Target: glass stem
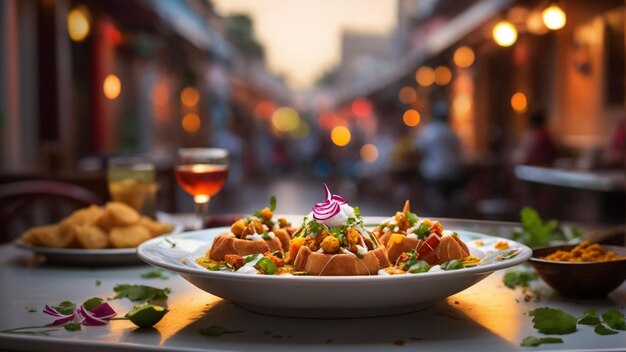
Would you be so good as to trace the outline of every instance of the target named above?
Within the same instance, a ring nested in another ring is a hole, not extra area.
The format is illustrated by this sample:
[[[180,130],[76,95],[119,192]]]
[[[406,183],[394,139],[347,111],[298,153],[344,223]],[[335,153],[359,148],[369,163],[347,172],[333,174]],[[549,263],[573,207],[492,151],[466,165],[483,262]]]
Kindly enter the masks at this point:
[[[206,214],[208,209],[208,205],[210,197],[202,195],[194,196],[195,209],[194,230],[201,230],[203,227]]]

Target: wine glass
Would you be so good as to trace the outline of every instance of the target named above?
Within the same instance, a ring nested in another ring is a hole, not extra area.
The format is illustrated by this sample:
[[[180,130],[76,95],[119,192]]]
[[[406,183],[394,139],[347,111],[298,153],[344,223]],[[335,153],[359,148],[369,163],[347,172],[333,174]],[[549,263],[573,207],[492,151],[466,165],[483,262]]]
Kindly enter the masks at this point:
[[[204,216],[206,212],[208,203],[211,197],[219,192],[223,187],[227,179],[229,156],[228,150],[220,148],[184,148],[178,150],[177,161],[175,168],[176,179],[181,187],[194,198],[195,208],[195,214],[194,229],[198,230],[202,229]]]

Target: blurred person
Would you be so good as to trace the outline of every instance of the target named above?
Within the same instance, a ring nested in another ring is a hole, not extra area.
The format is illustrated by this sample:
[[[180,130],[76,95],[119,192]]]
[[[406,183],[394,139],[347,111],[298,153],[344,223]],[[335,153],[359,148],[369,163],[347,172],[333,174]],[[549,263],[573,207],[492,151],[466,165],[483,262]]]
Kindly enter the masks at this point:
[[[417,134],[415,140],[415,146],[421,156],[419,164],[419,170],[426,184],[425,196],[429,206],[433,211],[440,212],[447,211],[448,216],[455,208],[452,201],[455,193],[463,186],[464,176],[463,159],[460,139],[449,125],[449,113],[447,104],[441,100],[434,104],[431,114],[431,119]]]
[[[543,112],[536,112],[531,115],[529,128],[523,136],[519,146],[515,153],[514,157],[515,163],[520,164],[538,166],[551,166],[557,157],[557,151],[554,143],[547,128],[545,116]]]

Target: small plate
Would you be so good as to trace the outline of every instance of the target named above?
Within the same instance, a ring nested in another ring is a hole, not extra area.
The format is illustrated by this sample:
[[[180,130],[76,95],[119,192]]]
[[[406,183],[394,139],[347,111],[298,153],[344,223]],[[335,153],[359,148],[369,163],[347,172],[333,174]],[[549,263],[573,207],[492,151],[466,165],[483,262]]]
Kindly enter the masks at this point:
[[[96,249],[58,248],[35,246],[22,242],[19,238],[13,241],[14,245],[19,248],[30,251],[36,254],[45,256],[47,263],[70,265],[105,266],[128,265],[135,265],[142,264],[142,261],[137,257],[136,248],[118,248]],[[167,236],[183,232],[183,227],[178,224],[174,224],[174,230],[168,234],[162,236]]]
[[[530,248],[511,240],[467,231],[457,231],[468,246],[472,254],[485,259],[479,266],[457,270],[390,276],[272,276],[215,271],[210,271],[195,262],[198,257],[204,256],[216,236],[229,229],[225,227],[160,237],[144,242],[137,249],[138,256],[147,263],[176,272],[188,281],[203,290],[252,311],[272,315],[298,317],[331,318],[363,317],[399,314],[423,309],[446,297],[461,291],[477,283],[495,271],[523,263],[533,254]],[[496,251],[493,246],[499,241],[506,241],[511,249],[519,249],[518,255],[502,262],[495,257],[507,251]],[[482,246],[477,246],[477,241],[482,241]]]

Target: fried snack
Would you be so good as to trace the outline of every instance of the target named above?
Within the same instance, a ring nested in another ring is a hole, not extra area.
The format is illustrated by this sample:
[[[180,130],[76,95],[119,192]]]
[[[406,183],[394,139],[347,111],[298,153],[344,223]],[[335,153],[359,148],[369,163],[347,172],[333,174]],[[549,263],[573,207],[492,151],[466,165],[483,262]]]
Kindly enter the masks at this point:
[[[145,228],[141,226],[137,225],[132,225],[134,226],[118,227],[113,228],[109,234],[109,239],[111,243],[114,248],[130,248],[135,247],[147,240],[151,238],[150,232]]]
[[[43,246],[43,242],[39,238],[42,237],[51,236],[52,233],[58,231],[58,225],[48,225],[44,226],[33,227],[29,229],[21,236],[21,239],[24,243],[28,243],[34,246]]]
[[[128,205],[118,202],[108,202],[105,206],[104,213],[97,222],[97,225],[106,232],[110,232],[113,228],[134,225],[140,220],[140,214]]]
[[[95,226],[83,225],[75,225],[73,231],[74,229],[74,234],[78,243],[82,248],[89,249],[101,249],[109,247],[109,236],[103,231],[99,228]]]
[[[465,243],[457,236],[443,236],[440,240],[439,245],[435,248],[435,252],[439,258],[439,264],[455,259],[461,260],[466,257],[470,255],[469,249]]]
[[[28,231],[32,231],[32,235],[26,237],[34,236],[34,242],[39,243],[39,245],[46,247],[59,248],[68,248],[72,247],[75,243],[75,239],[73,231],[62,231],[60,225],[49,225],[32,228]]]
[[[157,237],[167,233],[173,232],[174,226],[170,224],[161,223],[150,218],[145,216],[141,216],[138,224],[143,227],[147,229],[150,233],[152,237]]]
[[[86,208],[79,209],[75,211],[67,217],[62,220],[62,223],[67,223],[77,225],[91,225],[97,222],[104,213],[104,210],[100,207],[96,205],[92,205]]]
[[[284,251],[281,242],[278,236],[267,240],[253,240],[239,239],[226,234],[222,234],[214,239],[212,247],[208,250],[206,255],[211,259],[220,261],[224,259],[227,254],[237,254],[241,256],[244,256],[257,253],[264,253],[268,251]]]
[[[376,275],[380,269],[388,267],[390,264],[387,258],[385,246],[381,245],[375,249],[367,252],[360,259],[351,254],[330,254],[314,252],[309,248],[305,246],[300,247],[295,259],[294,264],[296,270],[305,272],[310,275],[338,276],[339,275]]]

